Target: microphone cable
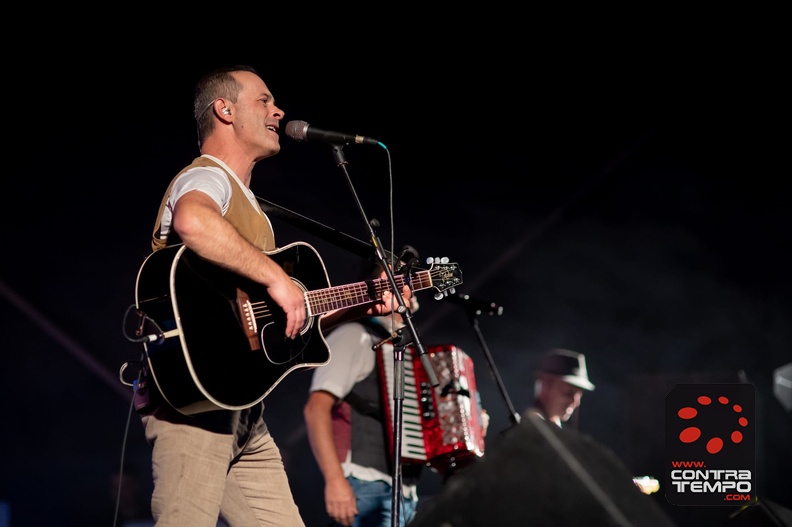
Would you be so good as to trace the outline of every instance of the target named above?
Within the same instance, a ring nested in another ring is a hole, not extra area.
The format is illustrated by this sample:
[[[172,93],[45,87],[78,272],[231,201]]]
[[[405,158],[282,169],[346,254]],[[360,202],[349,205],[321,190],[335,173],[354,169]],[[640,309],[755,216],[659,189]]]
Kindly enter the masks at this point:
[[[129,406],[121,448],[120,462],[118,474],[118,485],[113,522],[113,527],[118,525],[118,521],[122,492],[123,486],[125,457],[127,448],[127,441],[129,434],[133,411],[135,404],[135,398],[143,373],[143,368],[139,367],[137,378],[132,382],[133,393]],[[145,358],[145,353],[141,352],[140,364],[142,365]],[[121,369],[120,375],[123,377],[123,372],[127,366],[126,362]],[[124,382],[122,377],[123,384],[129,384]]]

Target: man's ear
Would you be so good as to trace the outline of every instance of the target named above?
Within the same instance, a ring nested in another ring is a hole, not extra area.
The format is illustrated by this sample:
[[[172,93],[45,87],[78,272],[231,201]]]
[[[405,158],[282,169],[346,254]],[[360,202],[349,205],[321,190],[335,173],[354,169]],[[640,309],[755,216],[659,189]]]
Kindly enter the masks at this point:
[[[232,106],[231,102],[223,98],[217,98],[213,103],[213,111],[217,116],[221,120],[227,122],[229,117],[233,114]]]

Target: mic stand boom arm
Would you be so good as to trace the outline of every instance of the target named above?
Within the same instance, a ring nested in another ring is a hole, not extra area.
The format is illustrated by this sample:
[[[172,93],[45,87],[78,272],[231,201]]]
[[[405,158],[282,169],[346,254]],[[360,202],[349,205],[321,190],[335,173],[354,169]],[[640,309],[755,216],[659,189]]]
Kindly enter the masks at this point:
[[[468,315],[473,329],[476,334],[483,351],[487,360],[488,365],[493,376],[497,384],[509,412],[512,425],[519,425],[521,417],[514,407],[506,389],[503,381],[498,371],[493,358],[490,352],[480,328],[477,317],[480,312],[478,311],[469,310]]]
[[[492,375],[496,382],[507,407],[513,425],[519,424],[521,417],[516,411],[507,392],[502,379],[495,365],[495,363],[479,326],[477,316],[485,313],[491,316],[496,315],[501,315],[503,311],[503,307],[493,302],[488,302],[462,294],[454,294],[446,297],[446,300],[464,308],[481,347],[483,351]]]
[[[374,229],[375,220],[369,220],[359,199],[347,169],[347,163],[343,151],[343,145],[332,144],[332,152],[337,164],[344,174],[354,200],[368,230],[376,259],[386,274],[391,290],[399,305],[397,310],[402,317],[407,332],[412,336],[416,351],[432,387],[437,387],[439,383],[430,359],[420,339],[412,319],[413,315],[405,303],[401,294],[401,289],[396,283],[390,263],[386,258],[386,254]],[[399,463],[394,463],[392,479],[392,504],[391,525],[395,527],[400,525],[399,518],[400,511],[398,506],[401,502],[401,448],[394,450],[394,459]],[[401,425],[403,416],[400,408],[393,416],[395,423],[393,429],[399,433],[394,432],[394,445],[401,445]],[[403,377],[404,373],[403,364],[395,364],[394,372],[399,372],[402,378],[394,379],[394,385],[404,385]],[[403,362],[403,355],[395,353],[394,360]]]

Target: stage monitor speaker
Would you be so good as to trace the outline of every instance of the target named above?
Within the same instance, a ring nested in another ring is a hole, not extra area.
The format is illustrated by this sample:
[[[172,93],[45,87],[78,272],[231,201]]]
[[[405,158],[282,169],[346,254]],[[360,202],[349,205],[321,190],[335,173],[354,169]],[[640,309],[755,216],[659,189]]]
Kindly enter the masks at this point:
[[[419,510],[409,527],[470,527],[547,525],[557,527],[589,525],[601,527],[674,527],[674,523],[668,518],[650,495],[643,494],[632,481],[633,477],[614,453],[588,436],[559,428],[537,417],[524,416],[521,423],[509,430],[496,451],[490,451],[476,464],[449,479],[437,495],[429,498],[429,503]]]
[[[786,508],[778,504],[766,499],[761,499],[757,505],[745,507],[732,516],[726,524],[726,527],[792,527],[792,510]]]

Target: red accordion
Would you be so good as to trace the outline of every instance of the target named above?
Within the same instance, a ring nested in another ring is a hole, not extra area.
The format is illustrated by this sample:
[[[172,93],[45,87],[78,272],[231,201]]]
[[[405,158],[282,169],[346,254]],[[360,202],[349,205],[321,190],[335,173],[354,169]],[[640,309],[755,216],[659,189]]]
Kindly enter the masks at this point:
[[[402,424],[402,463],[424,463],[439,473],[444,474],[484,454],[484,434],[479,396],[477,391],[472,360],[464,351],[454,345],[436,345],[425,348],[440,385],[432,387],[423,365],[412,346],[405,347],[404,358],[404,370],[405,374]],[[387,402],[388,430],[392,453],[394,412],[393,383],[394,357],[392,344],[386,343],[377,350],[377,366],[385,381],[383,385],[383,395]]]

